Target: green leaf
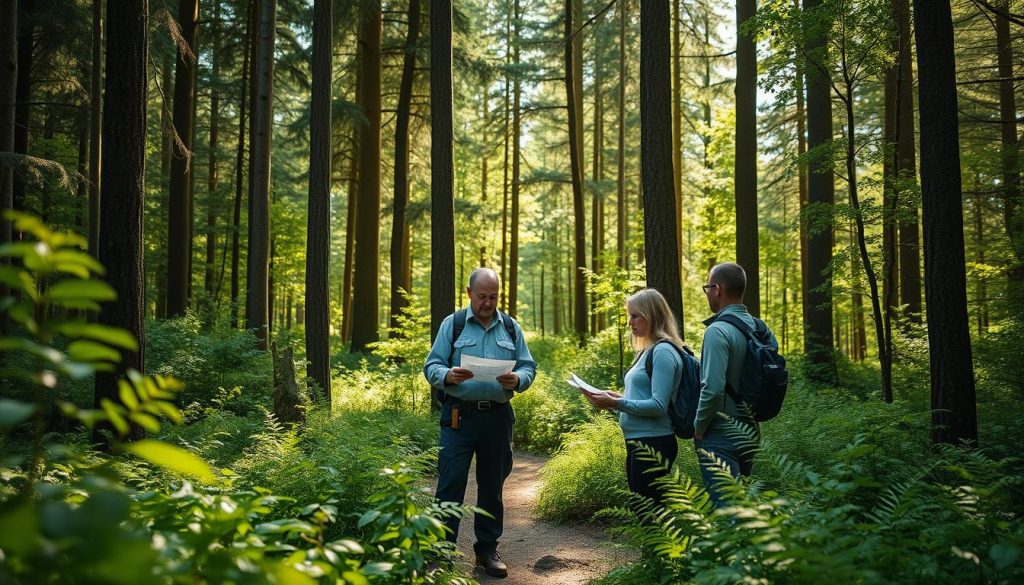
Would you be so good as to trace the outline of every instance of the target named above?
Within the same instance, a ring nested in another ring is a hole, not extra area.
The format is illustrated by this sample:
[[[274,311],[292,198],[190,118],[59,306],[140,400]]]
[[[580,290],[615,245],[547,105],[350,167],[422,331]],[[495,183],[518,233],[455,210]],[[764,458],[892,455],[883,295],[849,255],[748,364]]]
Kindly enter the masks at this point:
[[[194,454],[183,449],[157,440],[145,439],[124,445],[127,451],[144,459],[153,464],[179,474],[196,478],[206,483],[215,483],[217,478],[212,469],[204,460]]]
[[[70,338],[79,338],[83,337],[103,342],[110,345],[133,351],[138,350],[138,344],[135,338],[129,331],[120,328],[80,321],[72,321],[64,324],[57,330]]]
[[[101,400],[101,407],[111,423],[122,436],[127,434],[131,428],[122,414],[124,409],[106,397]]]
[[[36,408],[33,404],[9,399],[0,399],[0,427],[11,428],[23,422],[32,416]]]
[[[1014,565],[1017,561],[1021,553],[1021,549],[1015,546],[1000,543],[992,546],[989,551],[989,555],[998,571],[1002,571]]]
[[[85,341],[79,340],[71,343],[67,349],[72,360],[84,362],[101,361],[119,362],[121,358],[120,352],[102,344],[91,341]]]
[[[55,284],[47,293],[47,297],[52,300],[67,301],[109,301],[116,300],[117,296],[113,288],[105,282],[100,280],[88,280],[68,279]]]
[[[129,419],[145,429],[147,431],[153,433],[159,432],[160,426],[158,419],[151,415],[141,412],[133,412],[129,415]]]
[[[346,571],[342,573],[342,577],[349,583],[356,585],[369,585],[369,580],[363,575],[355,571]]]
[[[104,267],[98,261],[88,254],[78,250],[65,248],[54,253],[54,259],[56,263],[57,270],[75,274],[79,274],[81,269],[85,269],[85,275],[81,278],[88,278],[90,271],[94,273],[101,274],[105,272]]]
[[[118,389],[121,402],[130,410],[137,410],[139,406],[139,401],[132,385],[127,380],[118,380]]]

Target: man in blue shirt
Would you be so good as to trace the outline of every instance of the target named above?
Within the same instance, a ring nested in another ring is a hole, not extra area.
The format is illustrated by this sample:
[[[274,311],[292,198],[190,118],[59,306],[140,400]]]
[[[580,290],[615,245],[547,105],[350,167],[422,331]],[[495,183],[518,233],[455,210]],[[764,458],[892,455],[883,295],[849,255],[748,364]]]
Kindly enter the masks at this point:
[[[498,275],[490,268],[478,268],[471,274],[467,290],[471,305],[447,317],[440,326],[424,368],[424,376],[433,387],[443,389],[442,396],[439,472],[436,496],[439,500],[463,503],[472,459],[476,454],[477,506],[491,514],[493,518],[477,513],[474,518],[476,562],[492,577],[507,577],[507,567],[497,554],[497,543],[503,531],[502,487],[512,468],[512,432],[515,419],[510,402],[515,393],[524,391],[531,385],[536,373],[536,365],[527,347],[521,328],[511,317],[497,310],[499,287]],[[459,367],[463,355],[516,361],[511,372],[489,380],[475,379],[469,370]],[[449,540],[456,541],[459,525],[459,517],[446,519]]]
[[[747,350],[746,337],[737,327],[721,320],[722,315],[733,314],[753,329],[755,322],[743,303],[746,281],[745,269],[734,263],[722,263],[713,267],[703,288],[710,308],[716,315],[703,322],[707,327],[703,338],[701,356],[701,390],[695,422],[695,443],[705,485],[714,504],[720,505],[722,500],[714,470],[722,462],[733,477],[751,474],[756,444],[752,445],[735,430],[752,429],[753,436],[758,436],[759,431],[749,412],[740,407],[727,391],[726,386],[738,390]],[[743,427],[737,428],[727,423],[728,418]]]

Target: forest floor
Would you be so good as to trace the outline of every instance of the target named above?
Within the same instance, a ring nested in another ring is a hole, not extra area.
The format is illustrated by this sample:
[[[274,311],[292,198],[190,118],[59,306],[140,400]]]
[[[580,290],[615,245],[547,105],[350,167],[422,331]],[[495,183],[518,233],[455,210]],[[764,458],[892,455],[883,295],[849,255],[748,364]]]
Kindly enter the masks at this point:
[[[503,580],[487,576],[480,567],[474,567],[473,540],[473,518],[468,516],[461,523],[458,545],[464,556],[457,565],[461,572],[483,583],[501,583],[509,585],[557,584],[562,585],[582,584],[605,574],[612,568],[629,560],[628,551],[603,544],[608,540],[602,528],[593,524],[573,523],[559,524],[537,518],[534,511],[541,484],[539,473],[548,458],[517,451],[514,455],[514,467],[504,486],[505,524],[498,551],[502,559],[509,566],[509,576]],[[466,504],[476,504],[475,466],[471,473],[466,495]]]

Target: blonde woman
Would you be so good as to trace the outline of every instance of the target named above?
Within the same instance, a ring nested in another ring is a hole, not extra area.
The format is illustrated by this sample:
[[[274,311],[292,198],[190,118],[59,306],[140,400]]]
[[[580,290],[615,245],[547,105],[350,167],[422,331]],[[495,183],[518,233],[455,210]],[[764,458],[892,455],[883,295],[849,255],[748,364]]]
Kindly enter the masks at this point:
[[[684,345],[679,335],[676,321],[664,297],[655,289],[643,289],[627,299],[626,308],[633,345],[637,352],[636,358],[624,377],[625,395],[612,392],[593,395],[581,391],[594,406],[620,411],[619,423],[626,441],[627,453],[626,469],[628,484],[631,491],[660,503],[663,495],[653,484],[657,478],[667,474],[667,470],[653,471],[658,465],[640,457],[645,447],[650,447],[659,454],[668,467],[674,462],[678,448],[668,410],[670,401],[680,381],[683,365],[679,352]],[[648,352],[653,352],[653,366],[650,377],[645,371],[645,362]]]

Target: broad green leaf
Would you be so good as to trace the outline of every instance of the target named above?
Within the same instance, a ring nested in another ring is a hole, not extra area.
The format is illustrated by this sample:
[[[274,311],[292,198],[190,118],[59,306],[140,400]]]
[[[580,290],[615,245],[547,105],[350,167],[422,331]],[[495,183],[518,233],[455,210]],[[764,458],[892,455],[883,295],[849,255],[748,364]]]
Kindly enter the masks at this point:
[[[53,303],[69,309],[73,309],[82,311],[99,312],[102,308],[97,302],[86,299],[75,298],[73,299],[66,299],[54,300]]]
[[[181,448],[160,441],[145,439],[124,445],[126,450],[154,464],[179,474],[194,477],[206,483],[215,483],[217,478],[212,469],[203,459]]]
[[[98,261],[88,254],[79,250],[69,249],[63,249],[54,253],[54,259],[57,264],[57,270],[68,271],[70,267],[74,266],[86,269],[86,276],[82,278],[87,278],[89,271],[99,274],[104,274],[104,267]]]
[[[120,352],[102,344],[91,341],[86,341],[81,340],[72,342],[67,349],[72,360],[85,362],[100,361],[120,362],[121,357]]]
[[[135,352],[139,348],[136,338],[128,331],[120,328],[80,321],[74,321],[63,324],[58,330],[63,334],[71,338],[79,338],[83,337],[92,339]]]
[[[137,410],[139,406],[139,401],[134,389],[128,381],[119,379],[118,384],[119,395],[122,403],[130,410]]]
[[[293,567],[280,563],[273,566],[270,570],[274,577],[274,582],[286,585],[315,585],[317,581]]]
[[[6,284],[9,288],[23,292],[26,288],[25,277],[27,273],[21,269],[11,266],[0,266],[0,283]]]
[[[147,432],[155,433],[159,432],[160,428],[159,421],[151,415],[141,412],[131,412],[128,418],[133,422],[144,428]]]
[[[117,405],[107,398],[101,399],[101,407],[107,416],[112,425],[116,428],[120,435],[125,435],[129,432],[130,428],[122,413],[124,408]]]
[[[0,399],[0,427],[9,428],[13,427],[23,422],[32,416],[36,408],[34,404],[8,399]]]
[[[367,577],[355,571],[346,571],[342,573],[342,578],[348,582],[354,585],[369,585],[369,581]]]
[[[113,288],[105,282],[100,280],[90,280],[69,279],[56,283],[47,293],[48,299],[63,301],[76,300],[109,301],[115,300],[117,296]]]

